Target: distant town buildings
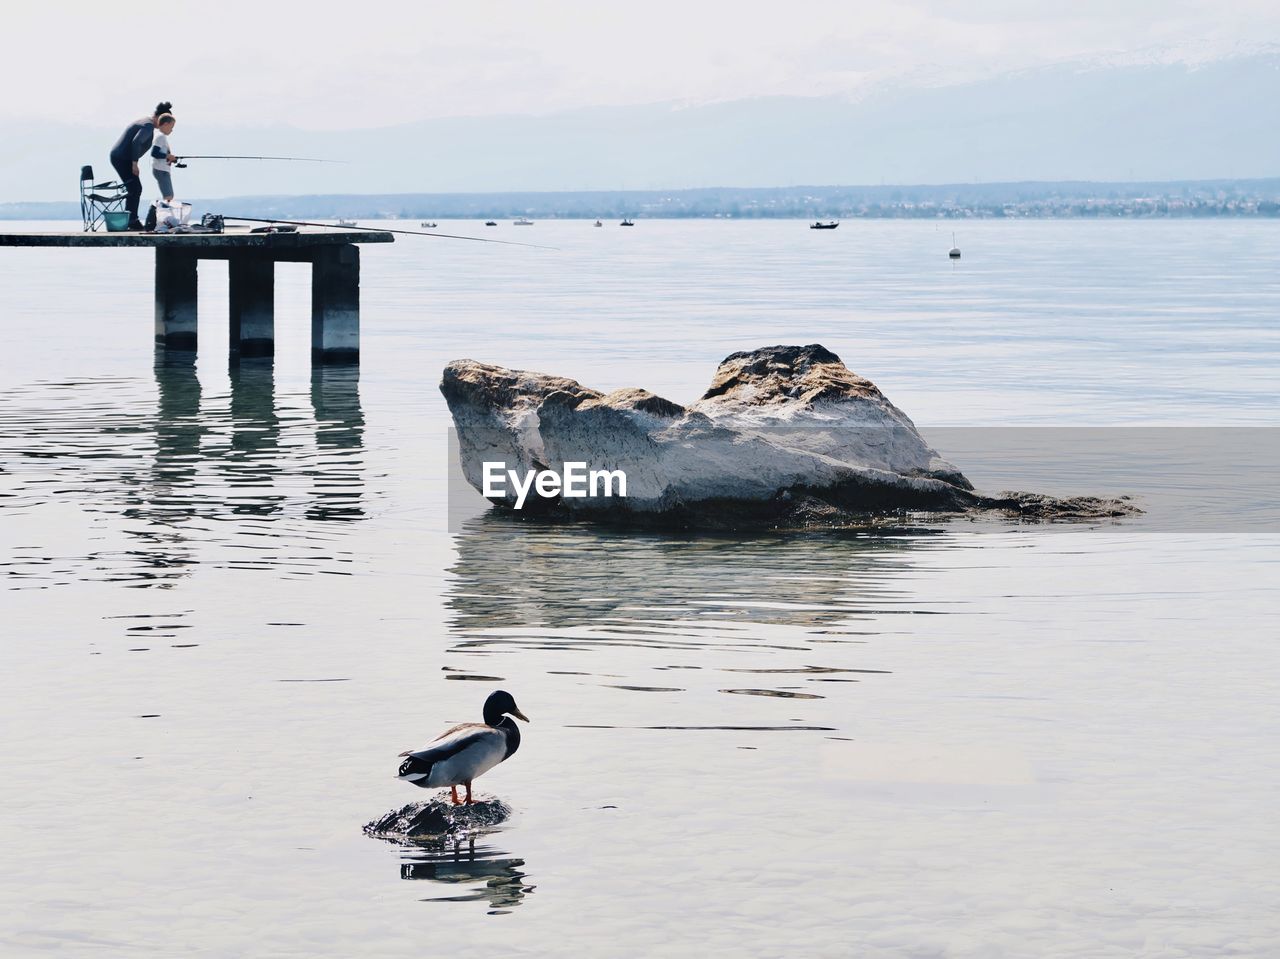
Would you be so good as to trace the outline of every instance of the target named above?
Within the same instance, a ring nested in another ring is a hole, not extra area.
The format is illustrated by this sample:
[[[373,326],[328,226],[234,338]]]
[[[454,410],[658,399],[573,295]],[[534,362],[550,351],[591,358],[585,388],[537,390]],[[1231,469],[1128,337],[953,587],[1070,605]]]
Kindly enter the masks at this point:
[[[233,197],[196,201],[201,212],[300,219],[335,218],[421,219],[586,218],[618,219],[623,217],[748,219],[755,218],[838,219],[871,218],[932,219],[1280,217],[1280,178],[1273,179],[1124,183],[1088,182],[1039,182],[896,186],[808,186],[757,188],[704,188],[656,191],[594,191]],[[80,217],[74,203],[0,203],[0,219],[68,219]]]
[[[713,197],[694,191],[644,198],[632,208],[642,215],[653,217],[692,217],[704,216],[750,218],[796,217],[803,218],[914,218],[937,219],[1010,218],[1280,217],[1280,181],[1261,181],[1255,184],[1233,184],[1230,190],[1186,184],[1166,184],[1164,189],[1134,194],[1124,190],[1125,184],[1080,184],[1069,192],[1057,192],[1048,184],[979,185],[958,187],[867,188],[863,190],[806,188],[802,191],[720,191]],[[887,194],[882,196],[859,195],[873,190]],[[1000,197],[1001,192],[1018,195]]]

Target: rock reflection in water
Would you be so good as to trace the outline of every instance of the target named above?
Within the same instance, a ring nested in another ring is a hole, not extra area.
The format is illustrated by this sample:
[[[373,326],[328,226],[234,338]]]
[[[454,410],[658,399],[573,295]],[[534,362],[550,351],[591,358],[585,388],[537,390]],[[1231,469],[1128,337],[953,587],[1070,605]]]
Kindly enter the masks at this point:
[[[912,612],[894,580],[911,568],[913,551],[937,539],[929,529],[893,530],[863,535],[833,534],[744,538],[685,538],[584,527],[524,523],[492,512],[467,520],[455,540],[458,557],[446,592],[456,631],[471,638],[490,630],[521,630],[527,640],[531,629],[603,631],[636,644],[663,645],[671,635],[702,636],[713,630],[722,635],[736,623],[798,626],[816,633],[862,615]]]

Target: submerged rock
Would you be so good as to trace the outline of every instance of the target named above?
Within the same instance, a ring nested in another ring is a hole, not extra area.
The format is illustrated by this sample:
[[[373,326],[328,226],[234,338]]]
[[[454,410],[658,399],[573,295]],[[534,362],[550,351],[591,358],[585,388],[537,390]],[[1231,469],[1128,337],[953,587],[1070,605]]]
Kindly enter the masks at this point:
[[[581,462],[590,470],[620,470],[626,475],[626,497],[604,495],[604,482],[581,497],[527,495],[521,513],[649,526],[705,529],[828,528],[852,525],[889,512],[994,510],[1026,518],[1097,518],[1138,512],[1128,501],[1078,497],[1063,501],[1038,494],[1006,493],[991,497],[976,492],[966,477],[928,445],[909,418],[871,382],[849,371],[837,356],[820,345],[771,347],[727,356],[703,397],[687,408],[642,389],[622,389],[606,395],[568,379],[461,360],[446,366],[440,387],[456,424],[463,472],[471,486],[484,493],[484,463],[499,462],[520,474]],[[518,498],[510,482],[491,502],[514,508]]]
[[[395,842],[433,840],[489,830],[505,822],[513,812],[510,807],[496,799],[479,799],[468,805],[455,806],[447,799],[438,797],[425,801],[411,803],[398,810],[393,810],[364,825],[363,831],[366,835]]]

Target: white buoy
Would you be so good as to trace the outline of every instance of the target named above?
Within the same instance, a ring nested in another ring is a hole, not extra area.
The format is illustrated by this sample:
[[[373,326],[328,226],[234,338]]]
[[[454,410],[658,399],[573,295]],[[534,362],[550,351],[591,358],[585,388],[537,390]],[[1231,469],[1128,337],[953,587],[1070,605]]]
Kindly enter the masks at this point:
[[[961,256],[961,251],[955,243],[955,235],[953,231],[952,238],[953,244],[948,253],[949,258],[954,259],[959,259]]]

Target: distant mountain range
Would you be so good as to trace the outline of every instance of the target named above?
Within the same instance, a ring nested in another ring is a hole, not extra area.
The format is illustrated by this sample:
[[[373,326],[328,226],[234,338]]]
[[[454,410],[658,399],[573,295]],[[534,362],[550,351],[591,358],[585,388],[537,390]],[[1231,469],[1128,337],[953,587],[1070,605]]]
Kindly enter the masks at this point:
[[[276,127],[207,128],[183,114],[172,140],[178,152],[307,156],[345,160],[340,164],[197,160],[174,174],[179,196],[222,197],[318,194],[387,194],[653,190],[805,183],[929,183],[1044,181],[1169,181],[1264,178],[1280,175],[1280,129],[1273,106],[1280,101],[1280,55],[1264,53],[1197,64],[1169,63],[1057,66],[962,85],[881,89],[855,102],[840,98],[771,97],[695,106],[598,107],[544,116],[501,116],[440,119],[375,130],[322,132]],[[0,153],[0,202],[72,199],[80,164],[92,163],[100,176],[109,173],[106,152],[129,117],[122,115],[94,130],[44,123],[10,123]]]

